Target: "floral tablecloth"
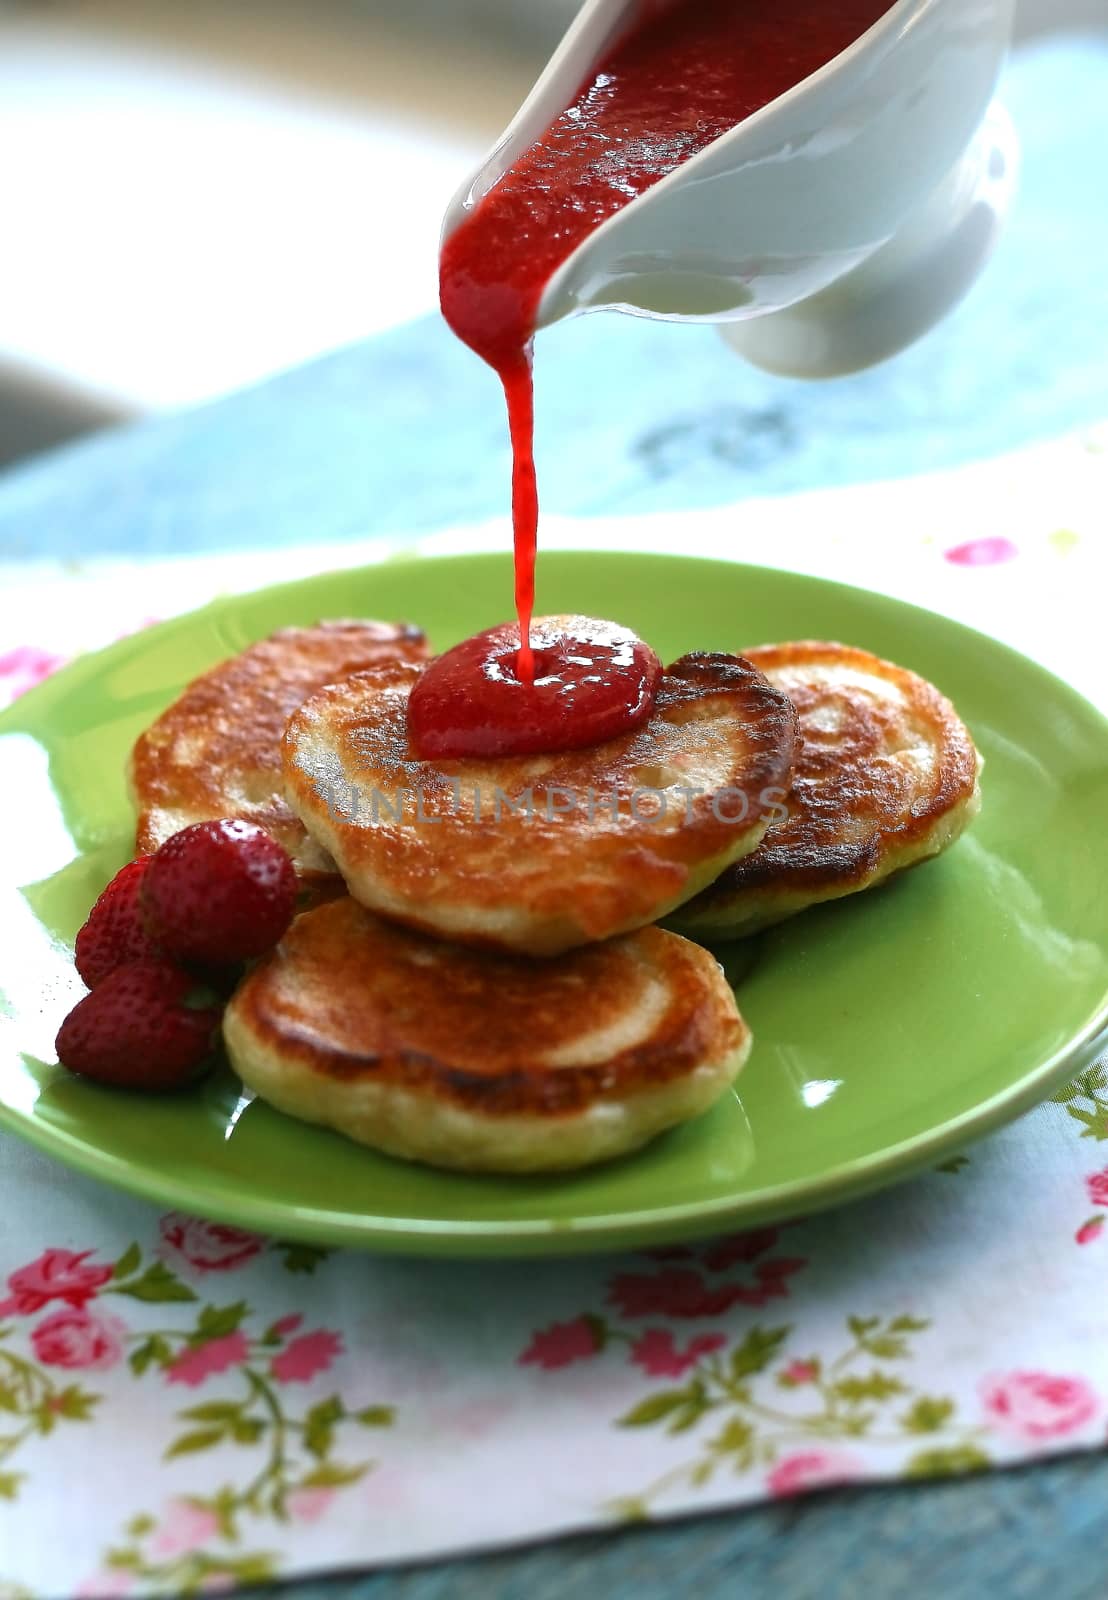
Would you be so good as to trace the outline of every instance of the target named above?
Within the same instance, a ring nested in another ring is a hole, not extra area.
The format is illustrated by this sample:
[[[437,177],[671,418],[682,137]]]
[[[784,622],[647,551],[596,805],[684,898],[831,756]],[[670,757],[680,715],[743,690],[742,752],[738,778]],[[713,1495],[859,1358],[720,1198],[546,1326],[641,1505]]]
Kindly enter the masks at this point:
[[[379,1564],[866,1480],[956,1474],[1105,1442],[1108,1425],[1108,1071],[1103,1063],[1019,1123],[919,1181],[823,1217],[687,1247],[561,1263],[433,1264],[326,1251],[158,1210],[72,1175],[5,1134],[0,1147],[0,1596],[179,1594],[330,1567]],[[696,517],[548,531],[551,542],[625,543],[766,558],[847,579],[862,576],[1021,643],[1103,702],[1108,696],[1099,622],[1105,588],[1105,431],[936,479],[768,502]],[[0,574],[0,684],[9,698],[74,652],[256,578],[255,559],[65,569],[26,566]],[[440,535],[423,548],[463,548],[504,538],[502,529]],[[266,576],[290,575],[322,564],[318,550],[283,556]]]

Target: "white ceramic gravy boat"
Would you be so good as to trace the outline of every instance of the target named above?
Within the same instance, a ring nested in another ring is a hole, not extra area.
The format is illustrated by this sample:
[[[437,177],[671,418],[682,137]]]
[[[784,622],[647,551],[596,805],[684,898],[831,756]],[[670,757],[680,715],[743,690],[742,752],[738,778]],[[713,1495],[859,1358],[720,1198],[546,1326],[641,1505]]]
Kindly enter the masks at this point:
[[[977,278],[999,233],[1016,177],[1017,145],[1010,121],[992,97],[1009,38],[1014,0],[897,0],[886,15],[833,61],[734,128],[601,225],[550,278],[540,304],[539,327],[578,312],[607,308],[666,319],[720,322],[735,349],[767,370],[820,378],[859,369],[896,352],[941,319]],[[588,0],[507,131],[446,211],[444,238],[571,101],[597,61],[635,13],[636,0]]]

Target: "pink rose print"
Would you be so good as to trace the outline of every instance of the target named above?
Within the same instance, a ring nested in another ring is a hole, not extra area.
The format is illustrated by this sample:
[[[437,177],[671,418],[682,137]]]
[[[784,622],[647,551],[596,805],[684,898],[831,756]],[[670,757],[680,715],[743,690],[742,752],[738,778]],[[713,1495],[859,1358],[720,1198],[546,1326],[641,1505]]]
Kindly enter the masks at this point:
[[[700,1357],[719,1349],[726,1344],[726,1337],[723,1333],[705,1334],[694,1338],[683,1351],[679,1350],[669,1330],[652,1329],[644,1331],[631,1346],[631,1359],[649,1375],[657,1377],[680,1377],[697,1363]]]
[[[431,1416],[437,1432],[475,1441],[487,1437],[514,1411],[514,1403],[510,1398],[489,1396],[472,1400],[456,1406],[436,1407]]]
[[[1091,1204],[1108,1209],[1108,1166],[1099,1172],[1091,1175],[1086,1180],[1086,1188]]]
[[[786,1497],[817,1488],[844,1484],[857,1478],[860,1474],[859,1463],[847,1453],[815,1449],[794,1453],[782,1459],[767,1476],[767,1486],[773,1497]]]
[[[580,1316],[569,1322],[553,1324],[547,1329],[536,1331],[528,1347],[519,1358],[519,1364],[533,1364],[548,1370],[555,1370],[595,1355],[601,1346],[595,1327],[588,1317]]]
[[[971,567],[999,564],[1015,559],[1019,555],[1018,547],[1009,539],[1002,537],[986,537],[965,542],[944,552],[945,559],[952,564]]]
[[[363,1506],[375,1512],[408,1511],[418,1493],[417,1480],[411,1473],[383,1463],[368,1476],[361,1498]]]
[[[816,1381],[819,1375],[819,1365],[815,1361],[793,1360],[784,1367],[781,1374],[782,1378],[791,1385],[800,1386]]]
[[[135,1579],[134,1575],[120,1569],[113,1572],[101,1571],[82,1581],[74,1592],[75,1600],[114,1600],[126,1594],[134,1587]]]
[[[670,1268],[651,1276],[629,1273],[617,1274],[612,1282],[608,1297],[626,1317],[662,1315],[680,1318],[711,1317],[721,1315],[736,1303],[737,1291],[734,1286],[710,1287],[696,1271],[690,1268]]]
[[[256,1256],[264,1247],[264,1240],[256,1234],[236,1227],[214,1223],[176,1213],[168,1213],[160,1219],[161,1253],[171,1258],[175,1263],[202,1273],[231,1271],[243,1266]]]
[[[332,1331],[320,1329],[300,1336],[290,1342],[270,1363],[270,1372],[279,1382],[307,1382],[320,1373],[327,1371],[337,1357],[343,1353],[343,1344],[340,1336]]]
[[[300,1314],[290,1314],[277,1320],[273,1325],[273,1333],[283,1339],[300,1327],[304,1317]]]
[[[184,1349],[166,1370],[167,1382],[184,1384],[196,1388],[209,1377],[223,1372],[246,1361],[249,1353],[247,1341],[241,1330],[210,1340],[198,1346]]]
[[[712,1272],[722,1272],[735,1265],[752,1262],[775,1246],[778,1240],[778,1229],[761,1229],[724,1237],[715,1241],[703,1251],[702,1259],[705,1267]]]
[[[13,700],[30,688],[42,681],[63,664],[66,658],[35,646],[22,645],[0,655],[0,699]]]
[[[152,1554],[165,1558],[173,1558],[199,1550],[219,1534],[219,1521],[213,1511],[182,1498],[171,1501],[157,1530],[152,1536],[150,1546]]]
[[[333,1487],[317,1486],[308,1486],[294,1489],[288,1494],[286,1502],[287,1511],[293,1520],[305,1524],[311,1524],[319,1521],[327,1512],[336,1496],[336,1491]]]
[[[77,1253],[64,1249],[48,1249],[36,1260],[12,1273],[7,1281],[12,1296],[0,1303],[0,1316],[36,1314],[52,1299],[60,1299],[73,1308],[83,1307],[112,1276],[112,1267],[84,1265],[92,1250]]]
[[[986,1411],[997,1425],[1027,1440],[1064,1437],[1077,1431],[1098,1413],[1099,1402],[1095,1392],[1083,1379],[1030,1371],[1018,1371],[1003,1377],[986,1380],[982,1387],[982,1396]]]
[[[608,1298],[625,1317],[662,1316],[693,1319],[719,1317],[737,1304],[760,1308],[772,1299],[786,1296],[789,1291],[784,1279],[806,1266],[802,1259],[778,1258],[760,1262],[754,1271],[758,1282],[752,1285],[721,1284],[711,1287],[693,1268],[673,1267],[652,1275],[628,1273],[617,1274],[612,1282]]]
[[[1105,1227],[1106,1218],[1102,1215],[1098,1215],[1091,1218],[1078,1229],[1075,1235],[1076,1244],[1083,1246],[1092,1243],[1099,1238]]]
[[[31,1344],[37,1359],[44,1365],[76,1370],[105,1371],[115,1366],[122,1357],[124,1346],[123,1342],[129,1330],[119,1319],[93,1313],[83,1308],[70,1307],[56,1312],[46,1318],[31,1331]]]
[[[805,1268],[808,1264],[806,1259],[777,1257],[758,1263],[755,1269],[755,1275],[758,1281],[757,1285],[744,1291],[744,1303],[754,1306],[763,1306],[772,1299],[787,1297],[790,1291],[785,1280]]]

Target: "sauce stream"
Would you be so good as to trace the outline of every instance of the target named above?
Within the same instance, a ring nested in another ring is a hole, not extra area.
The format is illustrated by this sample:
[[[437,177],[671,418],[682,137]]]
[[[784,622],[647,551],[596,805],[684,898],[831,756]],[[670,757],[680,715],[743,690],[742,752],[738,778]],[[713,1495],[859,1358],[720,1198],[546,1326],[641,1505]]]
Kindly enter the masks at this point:
[[[641,0],[628,28],[599,61],[572,101],[534,145],[524,152],[444,243],[440,264],[440,302],[452,330],[496,371],[505,390],[513,455],[512,490],[516,607],[520,628],[516,678],[530,684],[535,669],[530,636],[534,599],[538,506],[534,453],[532,342],[544,289],[553,274],[598,226],[722,135],[809,76],[855,41],[890,8],[893,0]]]

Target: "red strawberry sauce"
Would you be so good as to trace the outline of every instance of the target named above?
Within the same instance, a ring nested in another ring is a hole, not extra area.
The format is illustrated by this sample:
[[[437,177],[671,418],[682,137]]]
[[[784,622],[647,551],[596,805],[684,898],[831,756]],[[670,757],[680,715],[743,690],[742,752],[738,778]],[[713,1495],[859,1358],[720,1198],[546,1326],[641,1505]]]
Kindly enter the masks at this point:
[[[440,657],[418,680],[408,702],[408,733],[414,752],[422,759],[522,755],[593,746],[631,730],[651,715],[661,664],[652,650],[627,629],[586,618],[571,618],[567,627],[559,619],[534,625],[532,643],[533,677],[525,682],[518,677],[519,635],[516,624],[505,624],[470,638]]]
[[[543,291],[552,275],[596,227],[724,133],[806,78],[850,45],[888,10],[892,0],[641,0],[631,24],[598,63],[565,111],[511,167],[444,243],[440,265],[440,299],[445,318],[456,334],[495,369],[505,391],[513,455],[512,501],[515,561],[515,597],[520,630],[515,697],[498,687],[484,717],[471,716],[467,725],[481,725],[484,746],[497,719],[509,729],[515,705],[524,713],[523,689],[537,672],[530,643],[538,512],[533,446],[532,341]],[[584,715],[592,694],[611,699],[612,687],[582,669],[575,697],[576,714]],[[468,696],[492,694],[490,673],[475,670],[467,685]],[[557,750],[569,724],[554,720],[543,748]],[[543,715],[536,702],[527,700],[526,716]],[[570,650],[560,670],[574,675]],[[629,690],[627,714],[638,704]]]

